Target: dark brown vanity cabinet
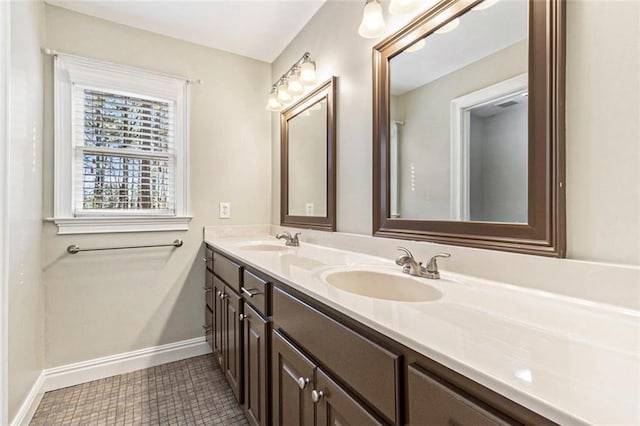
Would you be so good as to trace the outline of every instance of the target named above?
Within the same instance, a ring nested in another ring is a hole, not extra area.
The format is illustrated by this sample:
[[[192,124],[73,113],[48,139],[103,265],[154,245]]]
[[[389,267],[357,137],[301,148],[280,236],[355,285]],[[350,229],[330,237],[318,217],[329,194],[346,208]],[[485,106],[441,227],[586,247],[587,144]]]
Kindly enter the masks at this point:
[[[214,251],[214,268],[205,285],[212,288],[212,305],[206,308],[212,331],[212,344],[231,387],[252,425],[376,425],[383,424],[483,426],[496,425],[541,425],[554,424],[547,419],[345,315],[286,285],[282,284]]]
[[[207,286],[212,287],[212,349],[238,402],[243,405],[246,415],[251,424],[263,426],[270,424],[270,400],[269,396],[270,380],[269,368],[270,364],[270,321],[268,315],[270,311],[270,282],[257,275],[245,270],[243,266],[216,251],[212,255],[214,265],[213,272],[207,271]]]
[[[304,354],[278,332],[274,331],[272,335],[273,347],[273,424],[278,426],[295,425],[363,425],[383,425],[365,407]]]

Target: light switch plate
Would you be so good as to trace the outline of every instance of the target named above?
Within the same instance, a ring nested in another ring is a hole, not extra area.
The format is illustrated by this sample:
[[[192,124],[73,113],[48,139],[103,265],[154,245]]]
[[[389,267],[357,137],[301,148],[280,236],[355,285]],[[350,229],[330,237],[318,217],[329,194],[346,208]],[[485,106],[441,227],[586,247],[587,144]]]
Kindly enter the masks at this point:
[[[220,202],[219,205],[219,218],[224,219],[229,219],[231,216],[231,206],[230,202]]]

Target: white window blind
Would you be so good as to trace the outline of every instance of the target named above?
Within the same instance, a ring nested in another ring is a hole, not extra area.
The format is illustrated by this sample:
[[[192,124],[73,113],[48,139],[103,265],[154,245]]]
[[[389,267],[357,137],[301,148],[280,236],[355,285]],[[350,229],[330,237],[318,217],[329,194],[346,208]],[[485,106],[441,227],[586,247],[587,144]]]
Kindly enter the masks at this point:
[[[60,234],[186,230],[191,217],[188,212],[188,198],[189,180],[188,83],[182,78],[97,60],[58,53],[54,61],[54,124],[55,128],[54,201],[54,220]]]
[[[103,215],[124,211],[130,214],[156,214],[173,215],[175,211],[175,164],[174,121],[175,111],[174,102],[76,85],[73,89],[73,120],[75,153],[74,166],[75,215]]]

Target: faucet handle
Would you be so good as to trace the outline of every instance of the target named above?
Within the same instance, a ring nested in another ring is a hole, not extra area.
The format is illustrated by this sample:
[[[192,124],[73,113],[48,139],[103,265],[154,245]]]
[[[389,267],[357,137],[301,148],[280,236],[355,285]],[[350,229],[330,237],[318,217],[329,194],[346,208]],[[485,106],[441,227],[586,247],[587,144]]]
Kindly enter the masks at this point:
[[[406,248],[401,246],[398,246],[397,249],[399,251],[401,251],[410,258],[413,259],[414,257],[410,251]]]
[[[433,256],[432,256],[428,263],[426,267],[426,272],[430,274],[434,274],[439,277],[438,267],[437,262],[437,258],[448,258],[452,255],[448,253],[439,253]]]

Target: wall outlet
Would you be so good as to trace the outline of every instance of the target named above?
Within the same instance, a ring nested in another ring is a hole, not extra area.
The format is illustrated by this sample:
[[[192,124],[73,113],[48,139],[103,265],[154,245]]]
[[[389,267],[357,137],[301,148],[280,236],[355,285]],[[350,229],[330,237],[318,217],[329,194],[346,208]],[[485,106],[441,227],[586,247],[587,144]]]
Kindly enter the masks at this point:
[[[230,202],[220,202],[219,205],[219,218],[223,219],[227,219],[231,218],[231,206]]]
[[[307,216],[312,216],[314,213],[314,203],[306,203],[305,206],[305,212]]]

